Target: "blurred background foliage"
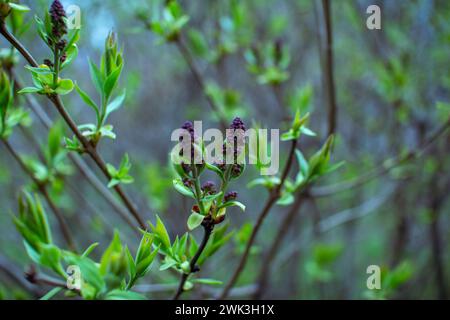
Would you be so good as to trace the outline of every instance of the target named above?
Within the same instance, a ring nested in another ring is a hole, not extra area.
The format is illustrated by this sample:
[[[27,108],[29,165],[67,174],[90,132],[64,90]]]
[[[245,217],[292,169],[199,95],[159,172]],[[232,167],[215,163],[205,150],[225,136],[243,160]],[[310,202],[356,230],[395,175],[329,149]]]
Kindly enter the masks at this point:
[[[450,141],[447,135],[428,148],[422,156],[360,186],[325,197],[307,199],[289,228],[276,255],[271,258],[270,284],[264,294],[264,298],[305,299],[414,298],[448,298],[450,293],[450,215],[450,158]],[[337,138],[332,158],[337,162],[345,159],[345,166],[319,182],[321,186],[355,178],[381,165],[388,159],[416,147],[448,118],[450,97],[450,3],[444,0],[388,1],[341,0],[332,2],[336,91],[338,110]],[[207,84],[206,94],[219,106],[228,119],[240,115],[249,126],[253,123],[268,128],[279,128],[283,120],[278,104],[280,100],[290,111],[312,112],[309,127],[318,133],[317,137],[301,137],[302,153],[310,156],[325,139],[327,130],[327,104],[324,80],[324,24],[321,2],[310,0],[255,0],[193,1],[181,0],[180,4],[190,19],[183,29],[182,36]],[[64,72],[94,96],[88,73],[88,57],[97,62],[110,29],[117,33],[124,50],[125,63],[121,86],[128,90],[124,108],[110,116],[117,138],[115,142],[105,140],[99,146],[101,153],[112,163],[118,164],[125,153],[130,155],[135,182],[126,189],[149,221],[160,214],[172,236],[185,233],[190,204],[173,189],[168,154],[173,145],[169,135],[186,120],[203,120],[205,128],[217,126],[217,119],[209,110],[205,98],[177,48],[146,29],[141,17],[155,16],[164,1],[79,0],[62,1],[64,5],[75,4],[81,7],[82,25],[78,59]],[[84,247],[98,241],[102,250],[107,248],[114,228],[120,229],[129,246],[136,247],[139,240],[69,163],[59,163],[57,169],[71,176],[52,181],[51,195],[68,219],[79,243]],[[31,183],[4,149],[0,149],[0,298],[32,298],[38,289],[13,280],[29,263],[19,235],[14,228],[10,213],[16,212],[18,191]],[[263,204],[261,188],[247,188],[246,184],[259,175],[257,170],[249,168],[236,189],[248,210],[230,215],[231,240],[202,269],[202,274],[226,281],[234,268],[249,236],[255,219]],[[277,205],[264,225],[234,296],[247,298],[251,295],[264,252],[270,246],[288,209]],[[10,139],[32,166],[39,166],[36,150],[27,135],[38,142],[44,151],[49,145],[46,131],[30,113],[32,121],[24,132],[17,130]],[[34,13],[41,15],[48,8],[49,0],[22,1],[33,10],[24,16],[20,39],[41,62],[49,55],[32,25]],[[165,297],[179,279],[156,268],[138,288],[155,298]],[[79,123],[87,122],[93,115],[76,94],[63,97],[68,110]],[[366,287],[366,267],[378,264],[382,269],[382,291],[369,291]],[[382,30],[371,31],[366,28],[366,8],[371,4],[380,5],[382,14]],[[271,53],[278,44],[282,47],[279,68],[274,68]],[[45,98],[36,97],[54,120],[59,116]],[[194,290],[189,298],[211,297],[211,289]],[[16,70],[26,84],[30,79],[21,59]],[[255,64],[255,47],[264,58],[263,69]],[[61,122],[53,130],[67,130]],[[0,47],[9,48],[2,37]],[[283,160],[288,149],[282,144]]]

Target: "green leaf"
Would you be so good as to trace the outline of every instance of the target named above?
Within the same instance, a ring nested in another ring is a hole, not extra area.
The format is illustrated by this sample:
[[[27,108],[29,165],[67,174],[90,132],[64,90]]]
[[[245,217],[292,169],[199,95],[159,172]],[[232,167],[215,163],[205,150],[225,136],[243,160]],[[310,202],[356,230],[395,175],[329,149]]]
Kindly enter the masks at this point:
[[[65,254],[65,259],[69,264],[76,265],[80,268],[81,273],[83,280],[95,288],[96,292],[100,292],[104,289],[105,284],[104,280],[96,264],[90,259],[86,257],[80,257],[71,253]]]
[[[136,265],[131,253],[128,247],[126,247],[125,250],[127,259],[128,271],[129,276],[131,281],[135,278],[136,274]]]
[[[68,79],[63,79],[59,80],[58,86],[55,91],[57,94],[62,95],[66,95],[70,93],[73,90],[74,86],[72,80]]]
[[[63,52],[64,53],[69,50],[69,49],[73,47],[74,43],[75,45],[78,40],[79,40],[80,34],[80,29],[75,29],[72,34],[69,41],[68,42]]]
[[[224,174],[217,166],[207,163],[206,164],[206,168],[211,171],[215,172],[221,179],[222,180],[224,180]]]
[[[301,173],[305,176],[307,175],[309,169],[309,165],[303,154],[300,150],[296,149],[295,151],[296,157],[299,167]]]
[[[219,286],[223,284],[223,282],[219,280],[212,279],[206,278],[198,278],[200,279],[195,279],[191,281],[194,283],[204,284],[206,285]]]
[[[183,195],[196,199],[196,198],[192,190],[185,186],[182,181],[178,179],[174,179],[173,181],[173,185],[176,190]]]
[[[62,133],[62,129],[61,125],[55,124],[50,130],[48,136],[48,148],[49,154],[51,159],[54,159],[57,155],[58,154],[61,147]]]
[[[170,243],[170,239],[167,231],[162,221],[158,215],[156,215],[157,221],[155,226],[150,223],[150,226],[153,232],[157,237],[158,238],[154,240],[160,240],[156,242],[159,242],[162,244],[163,248],[167,249],[171,247]]]
[[[111,113],[118,109],[122,105],[125,100],[126,96],[126,90],[124,90],[122,94],[115,98],[112,102],[108,104],[104,117],[105,121]]]
[[[301,133],[302,133],[308,136],[317,136],[317,134],[308,128],[306,127],[301,127],[300,129]]]
[[[281,197],[276,203],[277,204],[283,206],[287,206],[293,203],[294,201],[294,196],[289,192],[284,192]]]
[[[136,268],[136,274],[140,277],[142,277],[146,275],[150,269],[151,265],[154,260],[154,259],[159,251],[159,245],[156,249],[151,252],[151,254],[150,254],[143,259],[139,260],[139,261]]]
[[[100,117],[99,114],[99,108],[94,101],[90,98],[88,94],[81,89],[77,84],[75,84],[75,88],[78,93],[84,102],[94,110],[98,119]]]
[[[88,257],[89,255],[99,244],[98,242],[91,244],[82,254],[81,256],[84,257]]]
[[[49,74],[53,75],[54,73],[53,71],[48,68],[50,67],[32,67],[27,65],[27,66],[24,67],[29,70],[33,73],[43,75],[49,75]]]
[[[120,66],[112,72],[105,81],[103,91],[107,100],[108,100],[117,83],[120,76],[122,70],[122,66]]]
[[[103,88],[104,84],[104,78],[97,66],[90,60],[89,61],[89,66],[91,78],[94,85],[97,90],[98,93],[103,96],[104,94]]]
[[[106,275],[108,271],[110,271],[113,266],[112,266],[116,261],[116,257],[122,253],[123,248],[121,243],[120,236],[119,232],[115,229],[113,239],[110,244],[106,251],[104,253],[101,259],[100,264],[99,270],[102,275]]]
[[[105,296],[105,300],[146,300],[148,299],[144,296],[138,293],[132,291],[128,291],[120,290],[116,289],[111,291]]]
[[[233,201],[235,200],[226,202],[219,207],[221,210],[221,208],[225,208],[233,206],[237,206],[238,207],[243,211],[245,211],[246,207],[245,205],[238,201]]]
[[[22,89],[17,93],[21,94],[34,93],[38,93],[42,90],[41,88],[31,87],[26,87]]]
[[[71,46],[66,49],[66,59],[62,64],[60,69],[62,70],[69,66],[75,59],[77,57],[78,53],[78,48],[76,44],[72,44]]]
[[[178,264],[175,260],[171,259],[167,259],[169,260],[165,262],[160,266],[159,270],[162,271],[169,269],[174,266]]]
[[[200,226],[203,221],[205,217],[202,215],[196,212],[192,212],[187,221],[187,225],[189,229],[190,230],[192,231],[193,230],[199,226]]]
[[[38,300],[49,300],[55,296],[56,295],[64,289],[60,287],[57,287],[52,289],[42,297]]]
[[[110,180],[107,186],[108,188],[112,188],[119,184],[120,184],[121,181],[114,178]]]
[[[25,12],[30,11],[30,8],[28,6],[20,4],[9,2],[8,4],[13,10],[21,12]]]

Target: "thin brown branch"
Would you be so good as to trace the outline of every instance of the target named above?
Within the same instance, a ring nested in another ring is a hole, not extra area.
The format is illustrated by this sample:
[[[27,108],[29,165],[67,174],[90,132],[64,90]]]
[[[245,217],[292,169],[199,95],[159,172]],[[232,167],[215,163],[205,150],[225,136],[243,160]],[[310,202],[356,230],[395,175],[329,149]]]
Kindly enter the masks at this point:
[[[43,293],[39,289],[33,286],[24,278],[22,269],[18,266],[17,266],[12,262],[4,255],[0,254],[0,271],[4,273],[7,277],[32,294],[36,297],[40,296]]]
[[[213,221],[209,222],[203,222],[204,232],[204,236],[202,240],[201,244],[198,249],[194,256],[190,262],[190,272],[188,273],[183,272],[178,288],[172,300],[178,300],[184,291],[184,286],[190,274],[194,273],[194,272],[198,271],[197,262],[206,247],[207,244],[214,228]]]
[[[67,112],[59,95],[52,95],[48,97],[60,114],[66,123],[80,142],[84,148],[86,153],[91,157],[108,180],[112,179],[106,167],[106,164],[98,153],[94,146],[84,137],[73,120]],[[38,67],[36,60],[32,56],[25,48],[8,30],[4,21],[0,21],[0,32],[22,55],[33,67]],[[116,185],[114,189],[125,206],[141,228],[146,230],[146,224],[134,206],[132,202],[125,193],[120,185]]]
[[[299,211],[303,202],[305,198],[305,194],[300,192],[296,196],[295,202],[294,203],[287,214],[282,221],[279,228],[275,238],[270,248],[264,258],[262,263],[262,267],[258,277],[257,284],[257,289],[253,295],[253,299],[259,300],[263,296],[268,285],[271,271],[272,264],[282,242]]]
[[[281,195],[281,191],[292,166],[295,154],[297,144],[297,140],[293,140],[286,164],[280,179],[280,184],[271,192],[267,201],[258,217],[255,225],[253,229],[249,240],[246,245],[244,253],[241,258],[238,265],[233,274],[231,278],[225,287],[219,298],[220,299],[226,299],[230,291],[237,281],[239,277],[245,266],[249,256],[251,248],[256,239],[256,237],[265,219],[273,206],[280,197]]]
[[[322,4],[323,8],[326,36],[325,55],[325,74],[327,87],[328,109],[328,136],[335,133],[337,124],[337,109],[335,91],[334,75],[333,46],[332,18],[331,7],[331,0],[322,0]]]

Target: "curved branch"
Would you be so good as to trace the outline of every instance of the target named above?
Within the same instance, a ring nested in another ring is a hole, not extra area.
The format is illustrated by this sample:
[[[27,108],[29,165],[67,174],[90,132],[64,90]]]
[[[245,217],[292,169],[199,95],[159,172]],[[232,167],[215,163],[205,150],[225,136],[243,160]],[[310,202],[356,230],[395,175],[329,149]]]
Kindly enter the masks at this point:
[[[190,272],[188,273],[183,272],[177,291],[174,296],[172,300],[178,300],[181,295],[184,291],[184,286],[190,274],[196,272],[198,268],[196,264],[201,255],[206,247],[207,244],[214,228],[213,222],[203,222],[204,232],[204,236],[202,240],[201,244],[194,256],[190,262]]]
[[[262,297],[269,282],[269,280],[272,264],[280,246],[285,236],[301,207],[306,194],[302,193],[297,193],[296,199],[294,203],[285,217],[281,223],[275,238],[262,263],[262,267],[257,281],[257,289],[252,297],[257,300]]]
[[[225,299],[234,285],[237,281],[239,277],[245,266],[249,256],[251,248],[262,225],[266,217],[269,213],[271,209],[276,202],[280,197],[282,188],[291,168],[295,154],[295,150],[297,145],[297,140],[293,140],[285,168],[284,169],[280,180],[280,184],[271,192],[269,197],[263,209],[258,217],[257,221],[253,229],[249,240],[246,245],[245,251],[241,258],[239,263],[232,276],[218,299]]]

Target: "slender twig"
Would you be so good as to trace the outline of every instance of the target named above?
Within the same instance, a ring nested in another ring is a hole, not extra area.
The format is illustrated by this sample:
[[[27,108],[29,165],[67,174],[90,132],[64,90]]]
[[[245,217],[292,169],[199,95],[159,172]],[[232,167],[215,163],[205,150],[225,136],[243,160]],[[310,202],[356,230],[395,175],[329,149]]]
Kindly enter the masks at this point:
[[[107,169],[106,164],[99,154],[96,149],[82,134],[75,123],[67,112],[59,95],[49,95],[48,98],[54,105],[58,111],[84,148],[85,152],[91,157],[108,180],[112,179]],[[4,21],[0,21],[0,32],[22,55],[32,67],[39,67],[36,61],[33,57],[25,48],[8,30]],[[146,229],[146,224],[132,203],[132,202],[125,193],[120,185],[115,185],[114,189],[124,204],[141,228]]]
[[[206,84],[200,72],[197,67],[191,54],[189,50],[181,38],[178,38],[175,43],[177,47],[187,64],[192,73],[195,80],[201,89],[210,107],[214,113],[218,116],[220,124],[221,124],[222,128],[226,128],[226,123],[225,116],[222,112],[219,106],[217,106],[213,99],[208,95],[207,90]]]
[[[328,106],[328,135],[334,134],[336,130],[337,118],[337,109],[335,91],[334,75],[333,62],[333,45],[332,22],[331,5],[329,0],[322,0],[326,35],[326,44],[325,48],[326,52],[325,59],[325,72],[327,88]]]
[[[206,247],[207,244],[214,228],[214,224],[211,220],[207,220],[203,222],[204,234],[201,244],[194,256],[190,262],[190,272],[188,273],[183,272],[178,288],[172,300],[178,300],[181,295],[184,291],[184,286],[190,274],[194,273],[194,272],[198,271],[198,267],[196,264],[201,255]]]
[[[42,285],[69,290],[78,294],[82,293],[78,289],[74,288],[70,288],[68,287],[66,282],[60,280],[52,277],[48,275],[42,273],[38,273],[38,272],[34,266],[32,265],[29,270],[25,272],[25,276],[28,282],[29,282],[36,285]]]
[[[237,281],[239,277],[245,266],[249,256],[251,248],[262,225],[265,219],[273,206],[280,197],[281,195],[281,191],[283,187],[292,165],[295,154],[295,150],[297,145],[297,140],[293,140],[286,164],[281,177],[280,182],[277,187],[272,190],[267,201],[258,217],[248,242],[247,242],[245,250],[240,260],[238,265],[233,274],[231,278],[225,287],[219,298],[220,299],[225,299],[228,295],[231,289]]]
[[[23,272],[21,268],[17,266],[12,262],[4,255],[0,254],[0,272],[2,272],[9,278],[28,291],[37,297],[42,294],[41,290],[31,285],[23,276]]]
[[[17,162],[25,173],[31,178],[35,185],[46,201],[50,208],[54,214],[57,220],[63,236],[70,249],[76,251],[76,246],[69,228],[65,219],[63,215],[59,210],[49,195],[46,186],[36,179],[33,173],[28,167],[19,155],[14,149],[9,142],[5,139],[1,139],[1,140],[5,147]]]
[[[269,282],[269,280],[272,264],[280,246],[289,229],[291,225],[298,213],[305,197],[305,193],[299,192],[296,196],[295,202],[294,203],[285,217],[282,221],[275,238],[271,245],[271,246],[264,258],[257,282],[257,289],[252,297],[257,300],[258,300],[262,297]]]
[[[391,159],[387,164],[383,164],[358,177],[334,185],[312,188],[310,191],[310,195],[314,197],[324,197],[329,196],[361,186],[375,179],[388,173],[393,169],[409,161],[411,161],[421,156],[422,153],[440,137],[445,134],[450,125],[450,118],[448,118],[446,122],[439,128],[427,139],[416,148],[406,153],[407,154],[402,153]]]

